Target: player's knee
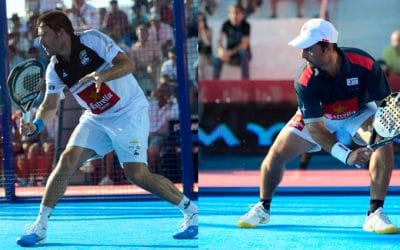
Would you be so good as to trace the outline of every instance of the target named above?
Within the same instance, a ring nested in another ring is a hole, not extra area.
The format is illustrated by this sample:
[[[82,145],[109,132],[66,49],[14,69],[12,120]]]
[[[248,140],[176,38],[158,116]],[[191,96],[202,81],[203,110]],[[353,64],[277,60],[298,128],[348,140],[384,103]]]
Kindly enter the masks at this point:
[[[123,166],[125,174],[128,180],[133,183],[139,185],[147,179],[146,177],[147,177],[150,173],[147,167],[144,163],[132,163],[126,164],[126,162]]]
[[[267,171],[282,169],[287,159],[286,160],[283,153],[277,148],[272,146],[269,150],[268,154],[267,155],[263,161],[261,166],[263,170],[269,170]]]

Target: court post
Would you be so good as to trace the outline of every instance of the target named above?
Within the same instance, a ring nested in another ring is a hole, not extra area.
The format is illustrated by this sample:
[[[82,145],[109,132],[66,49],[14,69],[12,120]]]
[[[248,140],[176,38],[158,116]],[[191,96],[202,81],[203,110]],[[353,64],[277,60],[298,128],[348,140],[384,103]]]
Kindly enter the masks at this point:
[[[1,129],[1,135],[3,138],[3,159],[1,159],[3,162],[3,168],[5,193],[5,197],[7,201],[11,201],[15,200],[15,176],[13,156],[12,134],[11,125],[11,103],[8,97],[7,92],[7,86],[6,86],[8,71],[9,73],[7,52],[8,44],[8,31],[7,24],[6,5],[6,1],[0,1],[0,47],[2,48],[0,51],[0,107]]]
[[[185,15],[184,0],[175,0],[173,4],[174,14],[174,30],[177,74],[178,92],[179,115],[180,127],[180,135],[182,178],[184,194],[191,199],[195,198],[193,189],[194,185],[193,160],[192,154],[191,123],[190,109],[189,90],[188,71],[186,53],[186,34]]]

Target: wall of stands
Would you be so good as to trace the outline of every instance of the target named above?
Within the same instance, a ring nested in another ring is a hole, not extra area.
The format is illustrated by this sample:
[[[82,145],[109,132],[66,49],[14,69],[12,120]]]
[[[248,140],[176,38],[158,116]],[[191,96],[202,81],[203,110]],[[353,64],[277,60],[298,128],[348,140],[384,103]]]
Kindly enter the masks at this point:
[[[266,149],[270,146],[276,136],[286,123],[294,114],[297,108],[296,98],[293,86],[293,81],[287,80],[267,80],[263,81],[201,81],[199,85],[200,120],[199,137],[199,141],[205,154],[235,153],[248,154],[264,154]],[[400,77],[392,77],[388,79],[394,92],[400,91]]]

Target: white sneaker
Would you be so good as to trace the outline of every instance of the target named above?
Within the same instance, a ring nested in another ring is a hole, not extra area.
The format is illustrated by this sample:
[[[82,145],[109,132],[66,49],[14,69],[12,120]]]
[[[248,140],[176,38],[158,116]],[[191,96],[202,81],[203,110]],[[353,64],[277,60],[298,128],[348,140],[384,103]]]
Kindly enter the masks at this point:
[[[363,226],[363,230],[370,232],[374,232],[382,234],[394,234],[398,233],[398,229],[390,220],[387,215],[384,214],[382,206],[375,211],[375,212],[370,214],[369,216],[367,215],[365,222]]]
[[[39,223],[35,223],[35,224],[27,226],[25,232],[22,236],[18,237],[16,241],[18,245],[25,247],[26,246],[33,246],[37,244],[35,243],[44,243],[46,236],[46,228],[42,227],[43,226]]]
[[[237,226],[241,228],[253,228],[257,227],[259,223],[264,224],[270,221],[270,216],[269,211],[265,210],[261,202],[259,202],[252,206],[251,208],[249,212],[248,212],[239,219],[237,223]]]

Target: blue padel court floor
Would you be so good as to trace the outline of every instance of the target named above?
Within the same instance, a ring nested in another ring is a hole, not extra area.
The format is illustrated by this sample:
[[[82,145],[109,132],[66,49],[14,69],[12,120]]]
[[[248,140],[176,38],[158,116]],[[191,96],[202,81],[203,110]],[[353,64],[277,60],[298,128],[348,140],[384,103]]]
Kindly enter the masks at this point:
[[[215,249],[348,249],[362,250],[367,249],[400,249],[400,234],[392,235],[382,235],[361,231],[370,197],[366,196],[281,196],[274,197],[271,209],[271,222],[254,229],[242,229],[235,226],[237,219],[247,211],[250,204],[257,202],[257,196],[200,196],[200,226],[198,239],[190,240],[174,240],[171,235],[177,230],[183,216],[177,209],[165,202],[157,201],[85,202],[62,202],[58,204],[49,222],[46,244],[36,246],[43,249]],[[22,249],[15,244],[15,239],[24,231],[24,226],[35,221],[39,203],[15,204],[0,203],[0,238],[2,242],[0,249]],[[396,225],[400,225],[400,197],[391,195],[386,198],[385,211]]]
[[[288,249],[305,249],[309,250],[320,249],[352,249],[357,250],[400,249],[400,234],[390,235],[382,235],[363,231],[362,227],[369,204],[369,196],[276,196],[273,201],[271,209],[271,222],[254,229],[242,229],[235,226],[237,219],[249,210],[249,205],[258,201],[257,196],[242,196],[220,197],[200,197],[199,201],[200,207],[200,234],[198,242],[200,249],[271,249],[275,250]],[[400,196],[388,196],[385,205],[385,210],[394,224],[400,225]]]
[[[62,202],[57,205],[49,222],[45,244],[36,246],[42,249],[192,249],[198,247],[198,240],[174,240],[171,235],[178,230],[183,217],[180,211],[168,203],[159,201],[123,201],[121,202]],[[0,203],[0,236],[1,242],[0,249],[21,249],[15,242],[16,238],[23,233],[25,225],[30,224],[36,219],[39,203],[14,204]]]

